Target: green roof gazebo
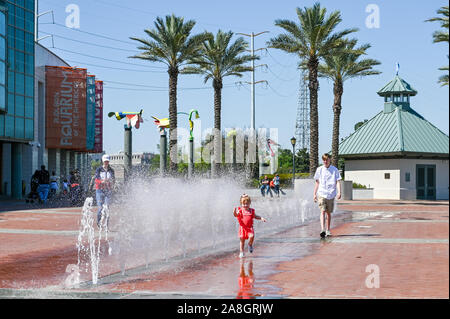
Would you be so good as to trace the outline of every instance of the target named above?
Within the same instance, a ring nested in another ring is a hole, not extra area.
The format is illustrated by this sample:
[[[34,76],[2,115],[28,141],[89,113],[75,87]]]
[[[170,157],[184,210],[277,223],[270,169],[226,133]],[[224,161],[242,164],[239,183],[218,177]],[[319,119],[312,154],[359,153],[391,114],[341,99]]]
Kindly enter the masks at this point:
[[[418,93],[411,85],[397,75],[381,89],[377,93],[384,98],[384,109],[352,133],[339,144],[339,156],[345,159],[345,179],[364,185],[373,189],[373,198],[380,199],[449,199],[448,183],[449,136],[444,133],[411,108],[410,99]]]

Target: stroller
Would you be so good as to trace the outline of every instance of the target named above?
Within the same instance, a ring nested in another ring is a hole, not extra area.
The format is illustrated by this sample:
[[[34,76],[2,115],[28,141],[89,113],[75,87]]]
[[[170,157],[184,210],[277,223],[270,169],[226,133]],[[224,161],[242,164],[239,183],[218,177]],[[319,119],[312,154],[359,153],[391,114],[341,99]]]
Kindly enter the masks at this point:
[[[29,194],[27,195],[26,199],[26,203],[34,203],[34,199],[35,200],[39,201],[40,199],[39,195],[37,191],[39,184],[39,179],[38,174],[40,173],[36,170],[31,179],[30,186],[31,190]]]
[[[71,205],[74,206],[80,206],[83,202],[83,192],[82,188],[80,184],[72,183],[74,184],[70,184],[70,197]]]
[[[70,186],[70,197],[71,205],[74,206],[78,206],[82,205],[84,200],[83,195],[83,189],[81,183],[81,177],[79,174],[78,170],[74,170],[71,174],[69,188]]]

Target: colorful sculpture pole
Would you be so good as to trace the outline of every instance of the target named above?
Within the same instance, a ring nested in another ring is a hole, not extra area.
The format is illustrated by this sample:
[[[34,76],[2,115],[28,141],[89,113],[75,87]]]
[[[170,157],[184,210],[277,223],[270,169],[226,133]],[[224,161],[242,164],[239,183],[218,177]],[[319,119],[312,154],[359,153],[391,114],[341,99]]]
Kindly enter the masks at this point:
[[[132,127],[139,129],[141,123],[143,122],[142,115],[143,110],[141,108],[140,112],[109,112],[107,117],[111,117],[115,116],[117,120],[121,120],[125,117],[127,122],[124,126],[124,182],[127,182],[132,172]]]
[[[163,177],[166,175],[167,171],[167,138],[166,131],[164,128],[160,129],[160,176]]]
[[[154,124],[159,128],[161,137],[160,142],[160,170],[163,176],[166,169],[166,136],[165,129],[170,127],[170,118],[162,118],[162,119],[152,116],[154,120]],[[183,112],[179,112],[176,114],[183,114],[189,117],[190,134],[189,143],[189,153],[188,176],[189,178],[192,177],[194,164],[194,139],[193,135],[194,123],[192,118],[194,114],[196,119],[200,117],[197,109],[191,109],[189,113]]]
[[[195,113],[195,119],[197,119],[199,118],[199,114],[197,110],[193,109],[191,109],[189,113],[190,114],[183,112],[178,112],[178,114],[184,114],[189,116],[190,135],[190,140],[193,140],[193,134],[194,122],[192,121],[192,117]]]
[[[190,178],[193,176],[194,166],[194,139],[193,135],[194,123],[192,119],[192,117],[195,113],[195,118],[197,119],[199,118],[199,114],[197,110],[193,109],[191,109],[189,113],[189,114],[184,112],[180,112],[177,114],[184,114],[189,116],[190,135],[189,142],[189,153],[188,174],[188,178]]]
[[[160,119],[153,116],[151,116],[154,120],[155,126],[156,124],[161,131],[161,129],[170,128],[170,123],[169,118]]]
[[[166,128],[170,128],[170,123],[169,118],[166,118],[160,119],[154,116],[150,116],[154,119],[154,124],[159,128],[160,136],[160,176],[163,177],[166,175],[167,169],[167,141]]]
[[[143,122],[142,115],[143,110],[141,108],[140,112],[109,112],[107,117],[111,117],[115,116],[117,120],[121,120],[124,118],[126,118],[128,128],[129,127],[134,127],[137,129],[139,129],[141,123]]]
[[[126,125],[124,127],[124,182],[127,183],[132,172],[132,128]]]

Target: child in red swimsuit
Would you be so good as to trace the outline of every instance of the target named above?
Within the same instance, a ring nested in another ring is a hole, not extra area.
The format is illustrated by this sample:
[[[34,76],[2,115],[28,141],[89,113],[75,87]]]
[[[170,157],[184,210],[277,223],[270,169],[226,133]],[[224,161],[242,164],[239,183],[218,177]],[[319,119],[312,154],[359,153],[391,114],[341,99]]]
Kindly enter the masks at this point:
[[[244,250],[245,240],[249,240],[248,244],[250,253],[254,252],[253,251],[254,234],[253,223],[253,219],[257,219],[266,222],[266,219],[255,214],[255,210],[252,208],[250,208],[251,200],[248,194],[243,194],[240,198],[240,202],[241,206],[234,208],[233,213],[234,216],[237,217],[240,227],[239,226],[240,248],[240,252],[239,257],[242,258],[244,257]]]

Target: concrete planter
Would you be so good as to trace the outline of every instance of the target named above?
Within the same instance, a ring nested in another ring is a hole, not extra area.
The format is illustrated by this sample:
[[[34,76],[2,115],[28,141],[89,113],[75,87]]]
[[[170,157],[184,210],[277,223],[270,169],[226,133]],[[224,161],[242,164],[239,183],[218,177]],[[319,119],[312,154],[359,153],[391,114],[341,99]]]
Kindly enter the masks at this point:
[[[367,199],[374,199],[374,193],[373,189],[353,189],[352,193],[353,197],[354,200]]]

